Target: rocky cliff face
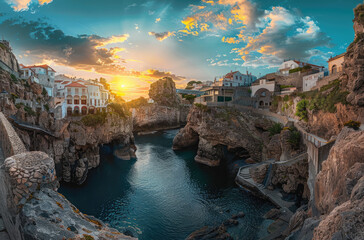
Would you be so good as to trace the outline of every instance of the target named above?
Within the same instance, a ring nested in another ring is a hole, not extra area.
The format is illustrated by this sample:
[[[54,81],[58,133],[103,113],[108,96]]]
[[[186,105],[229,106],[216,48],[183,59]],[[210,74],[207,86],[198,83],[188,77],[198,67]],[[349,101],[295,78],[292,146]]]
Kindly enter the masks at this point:
[[[150,85],[149,96],[152,99],[158,104],[164,106],[169,106],[173,107],[177,106],[181,103],[181,99],[176,93],[176,89],[175,84],[172,78],[166,77],[163,78],[158,80]]]
[[[262,132],[255,127],[255,121],[260,121],[252,117],[229,108],[210,108],[206,106],[193,106],[190,111],[187,118],[187,124],[176,136],[173,141],[173,149],[177,150],[198,144],[198,151],[195,160],[201,163],[211,166],[218,166],[226,157],[226,153],[231,153],[238,157],[250,157],[256,161],[263,161],[262,149],[263,150]]]
[[[7,44],[0,43],[0,60],[4,63],[11,69],[15,72],[19,72],[19,65],[17,60],[15,56],[12,52],[9,46],[5,45]]]
[[[39,126],[47,126],[55,133],[56,137],[45,135],[47,134],[35,134],[27,130],[18,129],[19,134],[26,146],[31,150],[36,150],[43,151],[50,155],[54,160],[56,165],[57,174],[63,181],[72,182],[79,184],[83,183],[86,179],[87,175],[89,169],[97,167],[100,163],[99,146],[103,144],[116,144],[123,147],[121,150],[123,158],[128,159],[135,157],[135,151],[132,122],[130,117],[126,118],[120,118],[119,114],[111,113],[107,115],[104,123],[93,126],[87,126],[81,122],[81,118],[57,120],[52,126],[53,118],[44,118],[39,122]],[[121,153],[119,148],[118,153]]]
[[[357,6],[354,10],[354,24],[355,38],[353,43],[349,46],[345,55],[344,68],[345,74],[342,79],[347,81],[347,87],[350,92],[351,93],[347,96],[347,100],[354,105],[364,107],[364,56],[363,52],[364,46],[364,22],[363,18],[364,14],[364,5],[362,4]]]
[[[150,104],[133,109],[133,121],[134,131],[138,132],[143,131],[151,131],[172,128],[177,128],[186,123],[187,117],[189,111],[189,107],[182,107],[184,106],[176,107],[172,107],[159,105],[154,103],[155,104]]]
[[[128,159],[135,156],[135,150],[133,134],[133,125],[131,116],[122,117],[111,111],[107,114],[100,117],[106,119],[102,123],[89,126],[82,122],[82,117],[75,117],[66,119],[56,120],[53,115],[45,106],[49,107],[48,102],[50,98],[42,93],[43,87],[36,83],[32,83],[18,79],[13,79],[10,74],[0,69],[0,86],[9,93],[5,98],[0,99],[0,110],[8,117],[12,116],[19,122],[43,129],[44,131],[35,130],[14,124],[15,128],[28,150],[41,151],[45,152],[54,159],[56,164],[57,176],[67,182],[73,182],[79,184],[83,183],[87,176],[88,169],[94,168],[98,166],[100,162],[99,151],[99,146],[103,144],[116,143],[124,147],[118,150],[118,155]]]

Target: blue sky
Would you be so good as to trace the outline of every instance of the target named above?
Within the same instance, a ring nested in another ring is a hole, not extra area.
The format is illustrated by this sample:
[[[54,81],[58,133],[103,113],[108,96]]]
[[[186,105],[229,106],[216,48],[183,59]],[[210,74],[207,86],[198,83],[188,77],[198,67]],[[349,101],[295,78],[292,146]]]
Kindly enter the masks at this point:
[[[293,58],[326,66],[328,57],[342,53],[355,37],[352,26],[353,10],[363,0],[280,0],[165,0],[139,1],[125,0],[121,1],[111,0],[0,0],[0,34],[10,41],[19,61],[24,64],[47,63],[54,67],[59,73],[92,78],[103,76],[109,79],[117,91],[123,92],[125,98],[132,98],[145,94],[150,83],[163,76],[172,76],[179,87],[191,80],[211,80],[232,70],[239,70],[244,73],[247,69],[258,77],[270,72],[274,72],[282,59]]]

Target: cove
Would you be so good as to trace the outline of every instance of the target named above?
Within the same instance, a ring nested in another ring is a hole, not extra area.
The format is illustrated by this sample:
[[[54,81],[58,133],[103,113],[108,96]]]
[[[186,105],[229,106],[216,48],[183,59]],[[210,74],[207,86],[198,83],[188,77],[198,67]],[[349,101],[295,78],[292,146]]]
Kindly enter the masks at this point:
[[[236,186],[225,167],[211,168],[199,164],[194,161],[195,149],[174,152],[171,148],[173,139],[178,130],[169,130],[148,135],[135,137],[137,159],[127,161],[119,159],[112,154],[111,146],[103,146],[100,152],[101,163],[98,168],[90,170],[87,181],[82,185],[78,186],[62,183],[59,192],[66,196],[76,207],[86,214],[95,216],[122,232],[128,230],[141,240],[184,239],[192,232],[206,225],[217,226],[234,214],[243,211],[246,216],[239,220],[239,226],[228,228],[229,232],[234,239],[257,239],[266,235],[266,228],[270,221],[264,220],[263,215],[274,206],[270,203],[258,198]]]

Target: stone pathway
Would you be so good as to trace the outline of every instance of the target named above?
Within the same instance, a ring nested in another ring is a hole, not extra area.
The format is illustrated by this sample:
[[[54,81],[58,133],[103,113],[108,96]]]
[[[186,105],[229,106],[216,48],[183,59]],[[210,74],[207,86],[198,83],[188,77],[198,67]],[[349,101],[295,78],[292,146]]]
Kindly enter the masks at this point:
[[[8,233],[7,234],[6,229],[3,221],[1,215],[0,216],[0,240],[10,240]],[[5,159],[4,158],[3,152],[1,146],[1,141],[0,143],[0,167],[3,164]],[[1,168],[0,171],[2,171]]]
[[[292,215],[293,213],[288,209],[295,204],[293,203],[295,202],[290,202],[283,200],[283,196],[280,192],[279,190],[272,190],[266,189],[264,185],[262,184],[256,183],[252,178],[250,174],[250,168],[259,166],[260,165],[265,164],[269,164],[275,162],[272,160],[260,163],[246,166],[244,166],[240,168],[236,178],[236,183],[240,186],[244,188],[246,188],[250,190],[257,191],[257,193],[268,199],[274,204],[279,207],[282,208],[286,209],[288,215]],[[296,158],[292,160],[294,161],[298,160]]]

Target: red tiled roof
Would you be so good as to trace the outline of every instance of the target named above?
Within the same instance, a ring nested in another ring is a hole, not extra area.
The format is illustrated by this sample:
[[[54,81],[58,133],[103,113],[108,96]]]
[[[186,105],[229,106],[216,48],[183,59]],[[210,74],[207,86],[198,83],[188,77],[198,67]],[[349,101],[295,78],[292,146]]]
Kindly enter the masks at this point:
[[[74,82],[70,84],[65,86],[66,87],[78,87],[85,88],[87,87],[79,83],[75,82]]]
[[[49,67],[51,70],[51,71],[56,72],[54,69],[47,65],[46,64],[42,65],[25,66],[23,64],[19,64],[23,67],[21,68],[34,68],[39,67],[47,70],[47,72]]]
[[[225,75],[225,78],[233,78],[233,75],[239,71],[234,71],[236,72],[231,72]]]

